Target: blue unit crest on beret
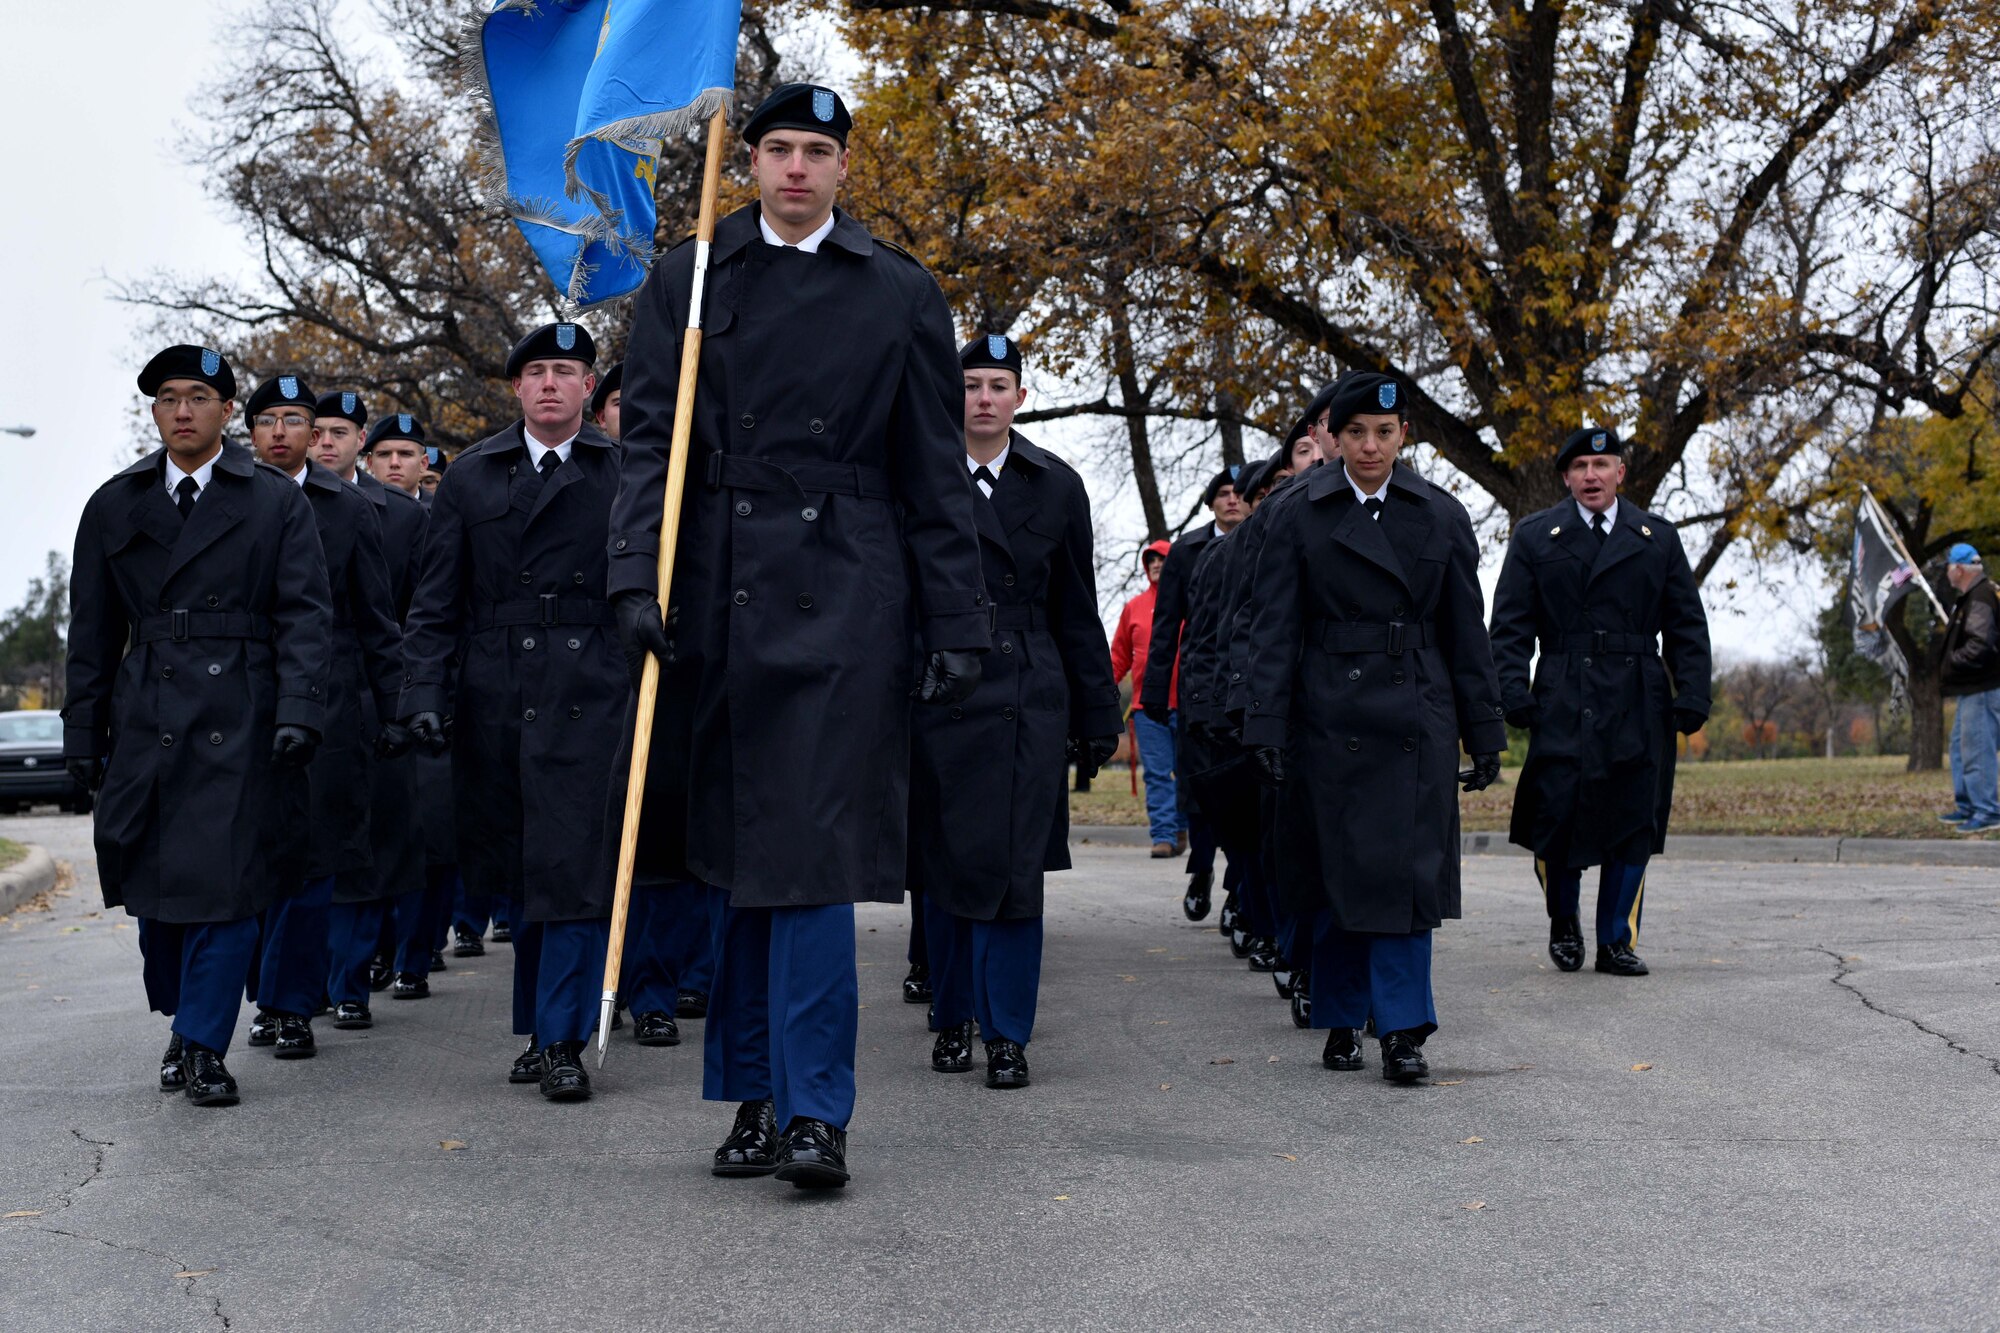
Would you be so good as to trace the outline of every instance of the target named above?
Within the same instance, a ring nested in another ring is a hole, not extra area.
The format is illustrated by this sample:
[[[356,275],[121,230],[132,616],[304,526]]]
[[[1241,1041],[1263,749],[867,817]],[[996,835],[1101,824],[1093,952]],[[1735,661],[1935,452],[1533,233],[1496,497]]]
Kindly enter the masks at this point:
[[[1591,437],[1590,446],[1594,452],[1602,452],[1607,448],[1608,440],[1605,432],[1597,432]]]
[[[822,123],[830,123],[834,120],[837,106],[835,96],[830,90],[815,88],[812,95],[812,108],[815,118]]]
[[[991,334],[987,335],[987,348],[989,356],[994,359],[1004,359],[1008,354],[1008,340],[1004,335]]]
[[[341,405],[343,413],[354,413],[357,409],[358,399],[356,394],[352,392],[343,392],[341,398]]]
[[[288,400],[296,399],[300,396],[298,379],[293,376],[281,376],[279,382],[280,391],[284,398]]]
[[[397,419],[399,430],[407,433],[413,429],[413,418],[411,414],[403,413],[399,413]]]
[[[221,357],[217,352],[204,348],[201,353],[200,360],[202,374],[212,376],[218,373],[221,365]]]
[[[1379,405],[1384,409],[1395,409],[1397,401],[1397,386],[1393,383],[1385,383],[1378,386],[1377,397]]]
[[[555,330],[555,337],[558,347],[564,351],[573,350],[576,344],[576,326],[566,323],[557,323]]]

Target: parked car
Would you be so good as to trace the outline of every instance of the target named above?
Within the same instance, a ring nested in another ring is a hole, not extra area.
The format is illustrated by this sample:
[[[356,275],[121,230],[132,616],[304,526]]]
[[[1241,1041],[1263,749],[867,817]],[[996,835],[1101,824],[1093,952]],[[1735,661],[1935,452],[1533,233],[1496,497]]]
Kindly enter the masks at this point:
[[[70,812],[89,813],[94,797],[67,772],[63,757],[63,725],[60,713],[50,710],[25,710],[0,713],[0,813],[15,813],[30,804],[53,803]]]

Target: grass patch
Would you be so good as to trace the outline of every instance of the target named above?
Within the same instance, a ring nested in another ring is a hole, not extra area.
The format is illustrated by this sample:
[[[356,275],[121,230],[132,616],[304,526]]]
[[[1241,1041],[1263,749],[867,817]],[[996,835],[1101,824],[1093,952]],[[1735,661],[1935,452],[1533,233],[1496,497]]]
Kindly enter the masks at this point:
[[[1671,834],[1708,834],[1928,838],[1952,836],[1934,817],[1952,804],[1949,772],[1908,773],[1902,756],[1684,763],[1677,770]],[[1084,824],[1145,825],[1143,796],[1132,797],[1124,769],[1111,769],[1095,780],[1091,793],[1071,793],[1071,822]],[[1497,786],[1461,797],[1461,823],[1465,831],[1506,831],[1519,770],[1508,768]]]
[[[4,869],[20,861],[26,854],[26,849],[23,845],[4,838],[0,838],[0,869]]]

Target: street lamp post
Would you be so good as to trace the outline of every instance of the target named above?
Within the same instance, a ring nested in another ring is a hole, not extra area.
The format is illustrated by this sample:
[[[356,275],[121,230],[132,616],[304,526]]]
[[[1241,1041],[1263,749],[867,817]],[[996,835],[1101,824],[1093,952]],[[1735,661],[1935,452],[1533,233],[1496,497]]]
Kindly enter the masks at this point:
[[[33,437],[36,433],[36,427],[22,425],[18,426],[0,427],[0,434],[10,434],[25,438]]]

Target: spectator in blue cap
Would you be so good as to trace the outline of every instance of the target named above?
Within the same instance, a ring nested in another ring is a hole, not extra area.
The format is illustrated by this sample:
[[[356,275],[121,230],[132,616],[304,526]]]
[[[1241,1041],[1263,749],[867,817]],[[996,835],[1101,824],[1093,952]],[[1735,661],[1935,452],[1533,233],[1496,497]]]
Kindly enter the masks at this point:
[[[2000,826],[2000,690],[2000,599],[1985,572],[1979,551],[1963,541],[1952,546],[1947,553],[1947,580],[1958,595],[1941,641],[1941,687],[1944,695],[1958,699],[1950,747],[1955,807],[1940,819],[1967,834],[1981,834]]]

